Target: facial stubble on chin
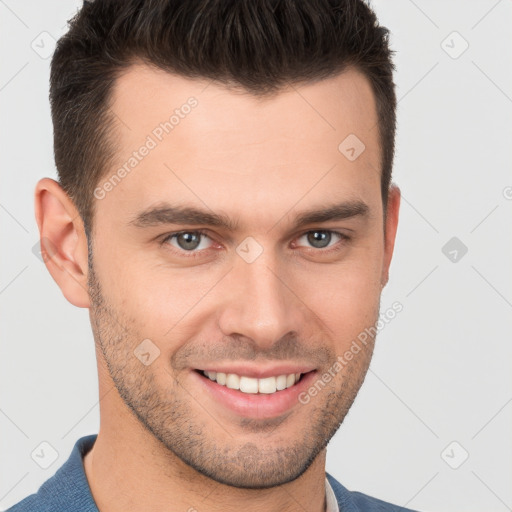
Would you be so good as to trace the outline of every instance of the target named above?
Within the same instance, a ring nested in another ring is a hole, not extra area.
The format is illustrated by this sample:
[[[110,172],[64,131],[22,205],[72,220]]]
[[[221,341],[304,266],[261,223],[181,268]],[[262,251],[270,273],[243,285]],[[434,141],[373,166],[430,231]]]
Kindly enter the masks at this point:
[[[89,247],[89,269],[88,282],[91,305],[92,331],[113,382],[123,402],[150,434],[159,441],[164,449],[201,474],[223,484],[239,488],[262,489],[284,484],[301,476],[325,447],[342,423],[364,380],[373,350],[373,343],[369,343],[352,362],[343,368],[344,376],[340,390],[330,386],[323,389],[307,404],[296,406],[300,408],[297,414],[263,421],[240,417],[239,424],[231,427],[215,419],[215,411],[208,411],[202,406],[194,408],[195,397],[178,379],[174,378],[172,387],[164,392],[157,384],[152,366],[144,366],[134,354],[134,348],[146,337],[138,334],[135,320],[125,318],[115,310],[103,293],[93,265],[92,252]],[[253,436],[259,436],[257,442],[249,442],[233,433],[242,430]],[[288,427],[298,432],[293,439],[282,431]],[[289,422],[302,422],[299,428]]]

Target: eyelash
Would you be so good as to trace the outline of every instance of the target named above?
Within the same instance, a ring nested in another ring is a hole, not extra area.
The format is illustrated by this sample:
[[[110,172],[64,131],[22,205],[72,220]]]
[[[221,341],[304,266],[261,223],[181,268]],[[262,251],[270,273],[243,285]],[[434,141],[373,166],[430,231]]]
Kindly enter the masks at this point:
[[[166,249],[176,254],[177,253],[181,256],[192,258],[200,257],[202,252],[208,250],[208,249],[188,251],[183,250],[179,250],[167,244],[168,241],[184,233],[191,233],[209,238],[211,239],[207,232],[200,230],[182,230],[182,231],[170,233],[165,236],[160,243],[160,245],[167,245]],[[328,254],[336,252],[342,249],[345,244],[351,240],[351,237],[343,233],[334,230],[324,229],[312,229],[301,234],[296,238],[301,238],[309,233],[320,232],[325,232],[339,237],[341,239],[335,245],[327,249],[317,249],[312,247],[308,248],[319,254]]]

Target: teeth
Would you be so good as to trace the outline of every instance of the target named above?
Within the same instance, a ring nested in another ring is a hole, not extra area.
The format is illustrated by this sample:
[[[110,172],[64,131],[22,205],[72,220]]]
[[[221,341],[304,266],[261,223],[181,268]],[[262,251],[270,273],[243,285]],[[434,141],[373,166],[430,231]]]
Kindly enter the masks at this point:
[[[261,393],[274,393],[276,390],[276,378],[274,377],[269,377],[267,378],[259,379],[258,390]]]
[[[258,380],[259,379],[242,376],[241,378],[240,376],[240,391],[241,391],[245,393],[257,393],[258,391]]]
[[[238,375],[234,374],[227,374],[226,379],[226,387],[237,390],[240,389],[240,378]]]
[[[285,375],[281,375],[276,378],[276,388],[277,390],[281,390],[286,389],[287,385],[287,376]]]
[[[228,374],[220,372],[210,371],[204,371],[205,376],[214,381],[231,389],[239,390],[245,393],[254,394],[258,393],[271,394],[277,391],[283,390],[292,386],[300,379],[301,373],[280,375],[275,377],[269,377],[260,379],[248,377],[230,373]]]

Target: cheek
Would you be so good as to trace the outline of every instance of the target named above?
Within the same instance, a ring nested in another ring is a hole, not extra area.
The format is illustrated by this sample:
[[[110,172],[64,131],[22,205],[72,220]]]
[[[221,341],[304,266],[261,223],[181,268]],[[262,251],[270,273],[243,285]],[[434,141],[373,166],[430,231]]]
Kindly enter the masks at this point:
[[[209,270],[198,267],[181,269],[171,268],[158,264],[152,265],[145,261],[133,261],[125,263],[121,268],[113,269],[117,277],[109,279],[109,286],[112,286],[110,296],[115,299],[116,308],[124,315],[130,317],[137,323],[138,331],[146,337],[169,341],[175,337],[176,333],[190,328],[190,319],[195,318],[208,302],[203,300],[221,276]]]
[[[115,315],[122,326],[129,329],[132,336],[152,339],[162,335],[162,331],[170,329],[170,322],[168,316],[171,305],[164,295],[166,287],[164,282],[155,282],[154,276],[141,264],[119,254],[115,255],[103,250],[101,254],[94,253],[94,267],[100,284],[103,297],[110,311]]]
[[[313,310],[332,331],[338,339],[346,339],[354,337],[366,327],[375,323],[378,314],[381,289],[380,278],[380,266],[375,264],[375,259],[371,260],[361,258],[357,261],[337,266],[331,266],[320,272],[316,272],[313,277],[309,278],[303,289],[302,295],[306,304]]]

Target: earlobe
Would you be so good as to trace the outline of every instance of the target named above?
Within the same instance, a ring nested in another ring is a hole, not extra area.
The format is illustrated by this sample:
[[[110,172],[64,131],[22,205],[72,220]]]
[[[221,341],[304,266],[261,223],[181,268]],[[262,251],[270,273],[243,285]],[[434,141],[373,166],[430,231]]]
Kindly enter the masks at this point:
[[[48,178],[43,178],[37,184],[35,190],[35,214],[40,236],[41,251],[46,267],[68,301],[78,307],[89,308],[90,304],[87,283],[88,262],[87,241],[81,217],[69,196],[55,180]]]
[[[389,277],[389,269],[394,249],[399,216],[401,193],[399,187],[393,184],[390,187],[389,191],[387,207],[386,224],[384,244],[384,257],[382,270],[381,283],[382,289],[387,284]]]

